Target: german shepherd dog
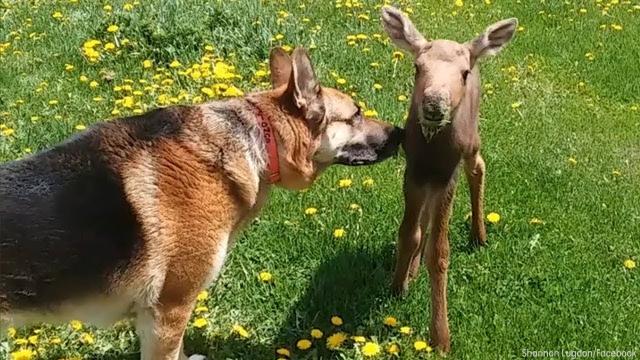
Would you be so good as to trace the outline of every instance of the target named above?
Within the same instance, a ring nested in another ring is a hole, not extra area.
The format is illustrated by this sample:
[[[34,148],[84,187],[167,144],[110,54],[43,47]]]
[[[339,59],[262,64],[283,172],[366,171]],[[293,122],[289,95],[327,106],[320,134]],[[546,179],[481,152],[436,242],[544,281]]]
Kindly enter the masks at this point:
[[[297,47],[290,56],[281,49],[274,49],[270,55],[272,90],[254,93],[242,98],[190,106],[178,106],[154,110],[144,115],[103,122],[47,151],[0,166],[0,323],[21,325],[32,322],[77,319],[100,325],[130,315],[135,317],[136,331],[141,341],[141,359],[166,360],[188,359],[183,350],[183,335],[198,293],[216,279],[223,265],[232,238],[261,208],[271,185],[292,189],[306,188],[331,164],[362,165],[375,163],[393,155],[402,140],[403,130],[362,116],[361,110],[350,97],[337,90],[320,86],[307,52]],[[189,359],[202,359],[202,355],[194,355]]]

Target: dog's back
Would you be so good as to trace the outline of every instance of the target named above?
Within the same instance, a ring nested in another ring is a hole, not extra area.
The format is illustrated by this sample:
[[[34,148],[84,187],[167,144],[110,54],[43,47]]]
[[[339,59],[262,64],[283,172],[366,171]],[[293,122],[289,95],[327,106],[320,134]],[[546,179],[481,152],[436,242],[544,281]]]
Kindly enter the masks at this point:
[[[134,209],[127,199],[119,167],[135,149],[152,146],[155,140],[170,137],[180,132],[181,126],[173,108],[157,110],[142,116],[102,123],[79,135],[47,151],[25,159],[0,165],[0,314],[10,312],[52,310],[67,299],[108,293],[114,276],[132,264],[141,245],[141,228]]]

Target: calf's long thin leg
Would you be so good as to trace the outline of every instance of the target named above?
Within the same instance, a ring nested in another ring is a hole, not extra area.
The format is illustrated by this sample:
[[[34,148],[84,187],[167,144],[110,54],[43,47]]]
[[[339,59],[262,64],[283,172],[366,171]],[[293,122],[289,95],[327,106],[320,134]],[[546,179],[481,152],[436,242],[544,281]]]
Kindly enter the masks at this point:
[[[471,231],[471,241],[478,245],[486,245],[486,231],[483,216],[484,179],[485,175],[485,163],[479,152],[476,153],[464,159],[464,166],[466,175],[470,189],[472,214]]]
[[[399,230],[399,234],[396,257],[396,265],[394,277],[392,285],[392,291],[397,295],[404,294],[408,289],[410,267],[413,267],[414,259],[418,258],[418,265],[421,251],[420,247],[422,236],[420,225],[421,216],[424,205],[425,194],[426,190],[424,186],[419,186],[413,183],[405,173],[404,187],[403,188],[405,204],[405,208],[402,222]]]
[[[447,310],[447,274],[449,262],[449,251],[448,226],[455,189],[455,182],[453,181],[446,186],[434,188],[431,219],[431,231],[428,239],[426,251],[426,263],[430,278],[431,288],[431,319],[430,334],[433,345],[441,351],[446,352],[450,351],[450,340]]]

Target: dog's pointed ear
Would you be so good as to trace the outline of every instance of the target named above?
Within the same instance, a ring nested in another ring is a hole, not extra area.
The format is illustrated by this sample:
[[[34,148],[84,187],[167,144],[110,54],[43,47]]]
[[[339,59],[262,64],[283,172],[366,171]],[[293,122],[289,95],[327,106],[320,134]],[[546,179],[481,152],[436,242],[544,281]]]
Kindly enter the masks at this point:
[[[383,27],[393,42],[399,47],[407,51],[411,52],[415,57],[422,49],[428,45],[427,41],[423,36],[416,28],[409,18],[397,8],[389,6],[384,6],[381,11]]]
[[[308,121],[318,123],[323,120],[325,113],[325,109],[321,94],[322,90],[312,65],[307,51],[303,48],[297,48],[293,51],[292,58],[292,72],[289,84],[289,89],[292,90],[293,97],[293,101],[296,107],[301,110],[304,116]]]
[[[289,79],[291,75],[292,71],[292,62],[290,57],[281,47],[276,47],[271,50],[270,54],[269,63],[271,75],[271,80],[272,88],[276,88],[289,83]]]
[[[515,33],[519,21],[515,18],[511,18],[497,22],[490,26],[481,35],[466,44],[471,54],[471,63],[474,64],[483,57],[497,54],[500,51],[511,41]]]

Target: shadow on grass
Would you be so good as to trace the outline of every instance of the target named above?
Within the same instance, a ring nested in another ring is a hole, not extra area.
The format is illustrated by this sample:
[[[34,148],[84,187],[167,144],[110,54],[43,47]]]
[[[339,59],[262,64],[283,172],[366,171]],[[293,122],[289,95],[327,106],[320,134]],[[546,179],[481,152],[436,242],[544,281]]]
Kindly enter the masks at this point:
[[[262,344],[225,337],[204,339],[188,338],[186,347],[191,352],[207,354],[209,359],[271,359],[275,357],[275,350],[280,347],[285,347],[299,354],[295,349],[297,340],[304,338],[311,339],[309,333],[312,328],[319,328],[326,335],[319,341],[324,343],[327,336],[338,330],[351,334],[366,333],[368,320],[374,312],[391,299],[389,288],[393,249],[391,244],[383,248],[372,248],[365,245],[359,248],[342,251],[322,264],[313,275],[305,292],[288,310],[289,314],[276,336],[273,344]],[[297,359],[329,359],[333,356],[323,344],[306,352],[301,356],[293,356]],[[330,324],[330,318],[337,314],[344,320],[344,324],[338,328]]]

